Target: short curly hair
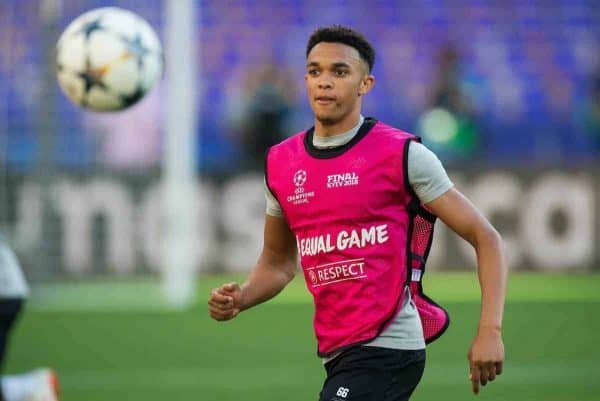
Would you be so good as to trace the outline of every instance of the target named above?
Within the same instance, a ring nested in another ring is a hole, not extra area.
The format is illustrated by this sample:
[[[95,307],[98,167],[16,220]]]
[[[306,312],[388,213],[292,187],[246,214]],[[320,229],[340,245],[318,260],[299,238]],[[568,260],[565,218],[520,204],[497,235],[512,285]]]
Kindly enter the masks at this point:
[[[331,25],[333,26],[321,27],[314,31],[309,38],[306,50],[306,56],[307,58],[313,47],[322,42],[337,43],[341,43],[352,47],[356,49],[361,57],[369,66],[369,72],[372,71],[375,60],[375,50],[369,41],[360,33],[349,27],[341,25]]]

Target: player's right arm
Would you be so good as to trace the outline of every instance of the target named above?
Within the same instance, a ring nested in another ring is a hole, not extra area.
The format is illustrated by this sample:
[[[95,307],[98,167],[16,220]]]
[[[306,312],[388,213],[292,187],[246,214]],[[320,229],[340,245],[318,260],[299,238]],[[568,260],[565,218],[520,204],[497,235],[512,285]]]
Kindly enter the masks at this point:
[[[297,264],[297,251],[295,239],[285,219],[267,214],[265,219],[263,248],[257,263],[250,273],[245,283],[240,286],[236,283],[228,283],[212,290],[208,300],[208,308],[211,318],[220,321],[230,320],[237,316],[240,312],[270,299],[279,293],[294,277]]]

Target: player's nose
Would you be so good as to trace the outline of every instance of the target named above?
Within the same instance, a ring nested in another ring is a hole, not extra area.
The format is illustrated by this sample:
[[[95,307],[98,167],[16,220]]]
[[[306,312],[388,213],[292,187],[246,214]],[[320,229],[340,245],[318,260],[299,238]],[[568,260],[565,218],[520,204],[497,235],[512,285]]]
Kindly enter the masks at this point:
[[[333,83],[331,80],[327,79],[320,79],[317,84],[319,89],[329,89],[333,88]]]

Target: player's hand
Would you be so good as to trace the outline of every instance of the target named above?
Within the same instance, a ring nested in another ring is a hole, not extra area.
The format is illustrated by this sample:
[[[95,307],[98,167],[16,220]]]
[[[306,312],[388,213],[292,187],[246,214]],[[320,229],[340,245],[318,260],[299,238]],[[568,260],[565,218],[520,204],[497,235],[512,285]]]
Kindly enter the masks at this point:
[[[226,321],[234,318],[241,312],[241,288],[237,283],[234,282],[225,284],[218,288],[212,290],[208,299],[208,308],[210,316],[217,321]]]
[[[496,328],[487,328],[479,330],[469,350],[468,357],[470,368],[470,373],[469,378],[472,384],[472,389],[475,394],[479,394],[480,386],[484,386],[489,382],[493,381],[496,377],[502,373],[504,358],[504,347],[500,330]]]

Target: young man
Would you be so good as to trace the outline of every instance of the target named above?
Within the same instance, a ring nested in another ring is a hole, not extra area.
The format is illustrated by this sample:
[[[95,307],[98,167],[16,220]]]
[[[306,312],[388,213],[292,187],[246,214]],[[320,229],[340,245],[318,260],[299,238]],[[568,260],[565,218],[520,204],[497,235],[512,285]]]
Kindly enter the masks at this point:
[[[430,334],[430,321],[425,322],[425,308],[437,313],[436,305],[417,303],[429,299],[419,294],[420,285],[411,285],[411,281],[419,281],[430,244],[430,237],[419,237],[423,223],[436,216],[476,248],[482,296],[481,315],[477,332],[468,354],[472,387],[475,393],[501,373],[504,356],[501,329],[507,272],[499,234],[466,198],[454,188],[437,157],[417,141],[416,137],[361,115],[362,98],[372,89],[375,80],[371,73],[375,56],[372,46],[362,35],[347,27],[333,26],[316,30],[308,41],[306,84],[310,104],[314,114],[314,128],[296,135],[271,148],[267,154],[265,179],[267,198],[263,251],[243,286],[231,282],[213,290],[208,301],[209,314],[218,321],[233,319],[242,311],[274,297],[294,278],[298,253],[308,287],[315,300],[314,326],[318,342],[318,353],[324,359],[327,376],[320,397],[320,401],[360,400],[395,401],[408,400],[421,378],[425,363],[425,341],[439,337],[447,323]]]
[[[0,367],[4,361],[10,333],[28,295],[28,288],[16,256],[0,235]],[[15,375],[0,376],[0,401],[58,401],[58,382],[56,374],[50,369],[40,368],[23,374]]]

